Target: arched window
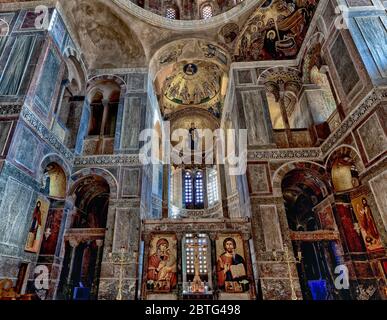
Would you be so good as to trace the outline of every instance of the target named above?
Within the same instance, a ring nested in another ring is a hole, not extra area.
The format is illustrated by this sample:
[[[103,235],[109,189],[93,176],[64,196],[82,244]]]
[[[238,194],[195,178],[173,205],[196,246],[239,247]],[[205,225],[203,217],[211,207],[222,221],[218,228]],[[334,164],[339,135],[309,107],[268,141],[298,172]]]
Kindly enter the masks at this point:
[[[211,206],[215,204],[219,201],[219,197],[217,179],[217,170],[214,168],[208,170],[207,187],[208,205]]]
[[[208,19],[213,17],[213,10],[211,5],[207,4],[202,7],[202,18],[204,19]]]
[[[171,19],[177,19],[177,12],[176,8],[172,7],[167,7],[166,10],[166,18]]]
[[[186,207],[188,207],[192,205],[193,203],[193,182],[192,175],[190,172],[186,171],[184,175],[184,202]]]
[[[204,200],[203,181],[203,173],[202,171],[198,171],[195,176],[195,205],[199,206],[204,204]]]
[[[193,173],[189,171],[185,171],[184,176],[184,200],[185,208],[190,209],[204,209],[204,175],[203,171],[199,170]]]

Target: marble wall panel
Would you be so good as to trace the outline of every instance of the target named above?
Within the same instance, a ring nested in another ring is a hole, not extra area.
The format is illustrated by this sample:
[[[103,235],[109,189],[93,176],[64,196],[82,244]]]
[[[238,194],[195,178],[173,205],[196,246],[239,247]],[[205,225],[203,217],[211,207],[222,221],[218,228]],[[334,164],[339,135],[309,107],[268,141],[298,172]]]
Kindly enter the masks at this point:
[[[291,300],[292,294],[291,283],[289,279],[262,279],[261,281],[264,300]],[[295,290],[298,297],[302,297],[301,291],[299,285],[298,280],[294,278],[293,286]]]
[[[0,156],[3,156],[5,153],[5,149],[7,145],[7,143],[12,126],[13,121],[4,121],[0,122]]]
[[[360,137],[362,146],[365,151],[368,161],[371,161],[381,154],[387,150],[387,138],[377,114],[375,113],[362,125],[361,125],[357,131]]]
[[[64,24],[60,15],[56,14],[51,18],[55,20],[52,23],[52,27],[50,31],[52,35],[54,40],[60,49],[61,49],[66,35],[66,30]]]
[[[11,178],[9,178],[6,184],[5,190],[2,196],[2,201],[0,207],[0,243],[12,246],[24,247],[26,239],[26,228],[30,215],[32,219],[30,212],[30,207],[33,196],[33,192],[30,188]]]
[[[58,84],[58,78],[60,71],[61,62],[59,58],[52,49],[49,49],[41,74],[36,92],[35,102],[44,115],[48,114],[53,103],[55,101],[54,96],[56,92],[56,88]]]
[[[360,34],[355,33],[355,41],[361,39],[356,39],[356,37],[361,37],[362,42],[358,44],[364,61],[373,77],[387,78],[387,18],[384,16],[373,16],[369,17],[355,17],[354,20],[360,32]],[[376,65],[376,69],[372,67]],[[378,74],[373,74],[375,72]]]
[[[268,171],[269,169],[267,164],[249,164],[248,167],[247,173],[248,177],[248,181],[250,189],[250,193],[254,194],[259,193],[268,193],[270,192],[270,188],[269,173]]]
[[[252,71],[250,70],[241,70],[237,72],[238,76],[238,84],[241,85],[252,84],[254,83],[253,78]]]
[[[39,141],[31,131],[25,127],[20,127],[20,130],[17,135],[15,151],[15,160],[29,170],[34,172],[36,169],[36,162],[39,155]]]
[[[335,18],[335,8],[332,2],[332,0],[328,0],[327,3],[327,5],[324,12],[323,17],[327,29],[329,29],[331,25]]]
[[[25,75],[26,68],[29,62],[31,53],[32,54],[35,43],[35,36],[25,36],[17,37],[14,44],[9,56],[6,67],[2,74],[1,78],[0,87],[0,95],[14,96],[18,94],[20,86]]]
[[[130,214],[129,210],[125,209],[117,209],[116,212],[114,231],[113,250],[113,252],[119,252],[121,247],[129,248],[129,244],[130,224],[129,226],[130,220]]]
[[[146,84],[147,86],[146,78],[146,74],[138,73],[134,73],[136,74],[130,74],[129,77],[129,91],[133,92],[134,91],[138,91],[142,92],[146,91]]]
[[[373,6],[373,4],[371,0],[346,0],[348,5],[348,6],[352,7],[367,6]]]
[[[124,197],[137,197],[139,196],[140,186],[140,169],[134,169],[124,168],[123,171],[122,175],[121,188],[121,195]]]
[[[90,109],[86,106],[88,105],[84,104],[82,112],[81,120],[76,142],[75,153],[79,155],[82,151],[84,140],[88,133],[89,123],[90,113]]]
[[[139,148],[139,137],[143,115],[143,111],[141,111],[146,109],[142,107],[142,99],[139,97],[129,97],[126,101],[124,111],[124,116],[123,133],[121,139],[121,145],[123,149],[135,149]]]
[[[277,211],[276,206],[272,205],[268,205],[266,206],[260,206],[260,210],[262,226],[264,236],[266,251],[279,250],[283,250],[283,243],[281,234],[280,227],[279,219]]]
[[[266,97],[264,92],[259,90],[253,91],[245,91],[241,92],[242,99],[243,103],[244,114],[246,125],[248,132],[248,143],[250,146],[263,145],[267,145],[271,143],[271,137],[270,139],[271,131],[271,124],[267,103],[264,97]]]
[[[351,93],[355,86],[360,80],[360,79],[352,59],[342,35],[340,33],[332,45],[330,53],[338,75],[345,94],[348,95]]]
[[[384,171],[384,172],[377,176],[369,182],[372,190],[373,195],[376,201],[379,212],[381,215],[385,230],[386,232],[387,230],[387,183],[386,185],[387,177],[387,171]],[[382,226],[379,227],[382,228]]]

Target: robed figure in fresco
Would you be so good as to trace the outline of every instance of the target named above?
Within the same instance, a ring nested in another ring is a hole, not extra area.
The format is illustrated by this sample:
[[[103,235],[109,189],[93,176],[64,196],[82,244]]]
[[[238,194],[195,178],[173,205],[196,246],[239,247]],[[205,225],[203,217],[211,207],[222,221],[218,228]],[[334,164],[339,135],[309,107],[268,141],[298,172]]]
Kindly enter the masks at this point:
[[[172,252],[169,247],[169,243],[167,239],[162,238],[157,241],[156,246],[156,252],[149,257],[148,265],[147,278],[148,281],[154,281],[154,291],[168,291],[172,289],[176,286],[177,282],[176,269],[176,256]]]
[[[232,238],[226,238],[223,242],[223,247],[225,251],[219,257],[217,263],[217,268],[218,284],[219,288],[224,289],[228,292],[227,288],[234,287],[236,283],[247,279],[245,259],[240,255],[235,252],[236,248],[236,241]]]
[[[38,201],[34,210],[33,214],[33,218],[31,226],[29,230],[28,239],[26,247],[28,249],[33,249],[36,241],[40,239],[41,235],[40,233],[42,228],[42,220],[41,203],[42,202]]]
[[[368,237],[367,242],[372,242],[372,238],[375,239],[379,239],[379,234],[374,221],[371,210],[367,202],[367,198],[362,198],[362,206],[358,205],[357,209],[360,214],[360,224],[367,234]]]

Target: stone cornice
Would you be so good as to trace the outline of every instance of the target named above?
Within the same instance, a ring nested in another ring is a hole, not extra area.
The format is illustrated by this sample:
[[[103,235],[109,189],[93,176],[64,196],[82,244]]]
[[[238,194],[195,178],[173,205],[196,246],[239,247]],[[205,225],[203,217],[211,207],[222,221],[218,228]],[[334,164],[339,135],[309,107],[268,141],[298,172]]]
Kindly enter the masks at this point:
[[[113,165],[116,166],[138,166],[142,165],[139,158],[138,154],[132,154],[130,155],[104,155],[96,156],[76,157],[74,161],[74,166],[78,167],[89,166],[108,167]]]
[[[248,161],[265,161],[276,160],[292,160],[297,159],[312,160],[322,158],[322,153],[320,148],[305,148],[301,149],[284,149],[262,150],[250,150],[248,153]]]
[[[329,137],[326,141],[322,144],[321,149],[324,155],[324,157],[328,156],[329,152],[333,150],[345,136],[347,136],[354,127],[378,104],[383,101],[387,101],[387,88],[376,88],[368,94],[366,98],[362,102],[359,107],[354,110],[345,118],[341,124]]]
[[[30,127],[34,129],[34,130],[40,138],[47,142],[47,144],[54,148],[58,153],[71,163],[73,163],[74,159],[74,154],[58,140],[56,136],[48,129],[46,127],[39,119],[35,114],[26,107],[24,107],[21,113],[21,117]]]

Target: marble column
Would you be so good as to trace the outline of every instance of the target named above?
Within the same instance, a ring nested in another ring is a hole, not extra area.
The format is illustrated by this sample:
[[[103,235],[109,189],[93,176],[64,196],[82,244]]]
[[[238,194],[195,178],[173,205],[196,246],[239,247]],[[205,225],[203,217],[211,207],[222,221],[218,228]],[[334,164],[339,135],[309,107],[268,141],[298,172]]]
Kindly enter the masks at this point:
[[[95,241],[97,248],[97,252],[95,269],[94,271],[93,282],[91,291],[91,295],[97,298],[98,294],[98,288],[99,280],[101,269],[102,255],[103,251],[103,247],[104,241],[101,239]]]
[[[75,239],[70,239],[69,241],[71,253],[70,255],[69,270],[67,276],[66,283],[68,287],[72,287],[72,277],[74,265],[76,251],[80,243]]]
[[[166,220],[169,216],[169,209],[170,189],[171,180],[170,177],[170,165],[163,164],[163,180],[162,187],[163,185],[162,196],[162,218]]]
[[[302,295],[290,236],[285,209],[282,197],[272,197],[266,198],[251,196],[252,218],[252,235],[254,245],[255,259],[257,266],[257,271],[261,287],[262,297],[265,300],[289,300],[293,299],[295,294],[298,300],[302,300]]]

